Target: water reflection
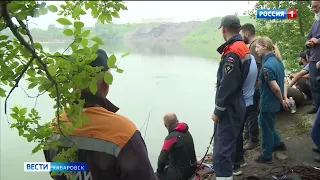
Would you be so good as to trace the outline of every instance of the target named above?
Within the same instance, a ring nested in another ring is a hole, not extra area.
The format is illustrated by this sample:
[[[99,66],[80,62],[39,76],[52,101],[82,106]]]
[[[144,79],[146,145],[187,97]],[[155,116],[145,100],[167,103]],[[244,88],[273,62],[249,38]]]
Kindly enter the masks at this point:
[[[214,60],[219,59],[219,55],[216,50],[217,47],[215,47],[211,44],[194,44],[172,43],[152,43],[148,44],[144,43],[133,42],[129,43],[120,42],[116,43],[107,43],[99,47],[105,49],[108,53],[123,52],[128,52],[140,54],[145,55],[158,55],[165,56],[178,55],[183,56],[196,57],[205,58],[209,60]],[[69,43],[51,43],[45,45],[50,52],[55,52],[61,49],[66,49],[69,45]],[[70,52],[72,51],[67,51]]]

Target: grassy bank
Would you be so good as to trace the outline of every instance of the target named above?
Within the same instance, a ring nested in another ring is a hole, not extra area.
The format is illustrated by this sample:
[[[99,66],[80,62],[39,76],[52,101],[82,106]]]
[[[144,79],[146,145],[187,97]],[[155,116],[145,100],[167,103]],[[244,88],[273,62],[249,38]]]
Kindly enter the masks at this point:
[[[224,41],[222,36],[221,35],[221,29],[218,29],[222,18],[220,17],[216,17],[205,21],[200,24],[194,31],[184,38],[182,40],[183,42],[188,43],[195,43],[210,44],[214,46],[218,46],[222,44]],[[250,18],[249,16],[239,16],[239,17],[241,24],[248,23],[250,23],[255,24],[255,20]]]

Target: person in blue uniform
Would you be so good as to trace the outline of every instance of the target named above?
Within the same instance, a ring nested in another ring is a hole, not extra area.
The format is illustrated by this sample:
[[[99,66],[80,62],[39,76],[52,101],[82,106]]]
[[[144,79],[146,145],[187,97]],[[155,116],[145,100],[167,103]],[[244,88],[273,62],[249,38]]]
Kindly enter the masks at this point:
[[[256,51],[258,55],[262,57],[262,67],[259,76],[260,103],[260,112],[258,120],[260,126],[262,131],[262,154],[255,159],[256,162],[261,163],[268,163],[272,162],[272,155],[273,151],[286,150],[286,146],[281,140],[275,129],[275,119],[276,113],[280,111],[280,106],[284,106],[284,109],[288,109],[288,105],[289,101],[287,97],[287,82],[285,78],[285,71],[283,63],[282,64],[280,53],[278,49],[268,37],[258,38],[256,46]]]
[[[213,160],[213,164],[216,177],[217,180],[233,180],[232,167],[232,161],[231,154],[235,151],[236,145],[236,140],[242,128],[246,109],[245,101],[243,95],[243,85],[248,74],[251,61],[250,51],[244,42],[239,32],[241,27],[239,17],[232,15],[227,15],[222,19],[220,27],[223,37],[227,41],[216,50],[222,55],[217,74],[217,86],[214,111],[211,118],[215,123],[214,147]]]

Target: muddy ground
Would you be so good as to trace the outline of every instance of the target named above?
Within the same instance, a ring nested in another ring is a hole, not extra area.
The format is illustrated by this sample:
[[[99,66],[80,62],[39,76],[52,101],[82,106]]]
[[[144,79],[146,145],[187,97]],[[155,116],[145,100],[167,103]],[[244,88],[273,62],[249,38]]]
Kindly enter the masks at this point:
[[[276,121],[276,127],[279,134],[287,146],[288,150],[285,152],[275,152],[273,155],[273,164],[260,164],[254,162],[254,158],[259,155],[261,150],[260,146],[250,151],[246,151],[245,155],[245,159],[248,165],[242,169],[243,174],[239,176],[234,176],[234,180],[239,180],[245,177],[254,175],[260,177],[270,173],[271,169],[278,170],[282,169],[273,169],[275,168],[281,166],[288,166],[290,167],[300,165],[311,165],[315,167],[320,167],[320,164],[314,161],[313,159],[316,155],[311,149],[315,146],[310,136],[311,124],[313,124],[315,118],[315,114],[311,115],[307,115],[306,112],[311,106],[307,105],[298,109],[298,110],[295,114],[291,114],[288,112],[279,112]],[[320,180],[320,170],[319,172],[319,180]]]

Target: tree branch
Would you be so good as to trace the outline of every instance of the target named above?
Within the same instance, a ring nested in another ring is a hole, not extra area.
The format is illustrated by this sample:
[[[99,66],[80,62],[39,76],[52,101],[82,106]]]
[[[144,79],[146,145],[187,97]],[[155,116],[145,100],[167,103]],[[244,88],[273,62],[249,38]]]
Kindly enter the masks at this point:
[[[17,79],[15,79],[15,84],[11,89],[8,94],[5,100],[5,114],[7,114],[7,102],[11,94],[16,87],[18,87],[18,85],[25,72],[26,72],[28,68],[32,63],[35,58],[33,56],[24,67]]]
[[[68,139],[73,142],[73,141],[66,137],[61,129],[60,124],[60,113],[59,115],[60,107],[60,95],[57,81],[55,80],[49,72],[47,68],[47,66],[42,60],[40,56],[36,53],[34,48],[28,43],[26,41],[23,37],[18,31],[17,27],[13,22],[11,18],[10,13],[7,6],[9,2],[10,1],[1,1],[0,3],[3,17],[7,27],[9,27],[12,32],[16,38],[17,38],[21,45],[29,51],[32,55],[32,60],[35,59],[39,62],[46,74],[48,79],[54,84],[56,93],[56,99],[57,111],[55,114],[58,123],[58,127],[61,134]],[[23,70],[19,77],[16,81],[17,82],[19,82],[26,70],[24,72]],[[24,69],[27,69],[31,64],[30,60]],[[14,88],[18,86],[18,84],[16,83],[16,85],[11,90],[9,94],[11,94]],[[8,96],[5,103],[5,115],[6,113],[6,109]]]
[[[26,30],[27,36],[29,37],[30,41],[32,47],[34,47],[34,41],[29,29],[28,28],[26,24],[24,24],[22,20],[20,20],[16,17],[15,17],[18,22],[23,29]]]

